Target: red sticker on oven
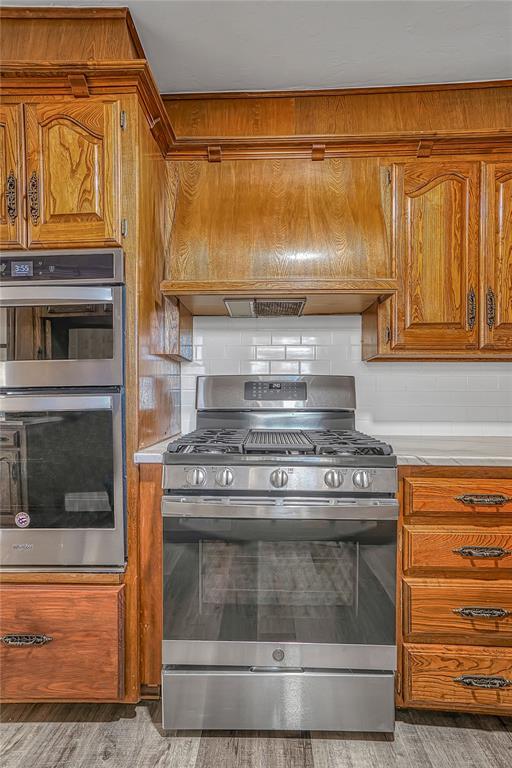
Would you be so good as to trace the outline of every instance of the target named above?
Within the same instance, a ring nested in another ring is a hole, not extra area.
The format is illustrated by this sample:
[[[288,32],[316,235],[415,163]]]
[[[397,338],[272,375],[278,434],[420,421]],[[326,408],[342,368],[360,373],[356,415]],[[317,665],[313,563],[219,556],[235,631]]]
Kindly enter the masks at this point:
[[[15,525],[21,528],[25,528],[29,526],[30,522],[30,517],[27,513],[23,512],[18,512],[15,517]]]

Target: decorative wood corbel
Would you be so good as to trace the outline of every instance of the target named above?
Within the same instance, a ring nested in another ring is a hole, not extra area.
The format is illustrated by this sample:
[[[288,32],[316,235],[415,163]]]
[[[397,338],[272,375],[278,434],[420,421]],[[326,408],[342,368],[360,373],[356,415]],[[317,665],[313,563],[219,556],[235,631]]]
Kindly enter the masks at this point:
[[[427,140],[423,139],[419,141],[417,151],[417,157],[431,157],[432,151],[434,144],[434,140]]]
[[[325,158],[325,152],[326,148],[325,144],[312,144],[312,150],[311,159],[314,161],[323,161]]]
[[[82,74],[68,74],[68,80],[73,97],[80,98],[89,97],[90,93],[86,77]]]
[[[208,160],[210,162],[221,162],[222,158],[222,150],[220,146],[216,145],[217,146],[208,146],[207,150]]]

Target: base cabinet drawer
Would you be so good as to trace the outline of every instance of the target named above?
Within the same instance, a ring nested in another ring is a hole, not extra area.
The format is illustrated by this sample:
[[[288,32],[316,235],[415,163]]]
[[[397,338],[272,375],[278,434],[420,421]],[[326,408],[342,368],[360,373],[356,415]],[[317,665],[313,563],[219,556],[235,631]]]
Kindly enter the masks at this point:
[[[422,515],[459,513],[459,515],[480,516],[487,514],[503,517],[505,521],[512,511],[512,480],[500,479],[423,478],[406,478],[404,484],[405,515],[416,514]]]
[[[468,573],[487,572],[510,572],[512,578],[512,528],[504,527],[487,528],[468,526],[461,527],[441,526],[404,526],[404,571],[431,571],[437,569],[444,570],[463,571]]]
[[[424,580],[404,580],[403,585],[403,600],[404,634],[412,641],[437,639],[441,638],[446,642],[450,635],[450,641],[479,644],[511,643],[512,639],[512,582],[504,581],[497,582],[461,580],[446,580],[426,579]]]
[[[475,647],[440,645],[415,645],[405,644],[404,649],[404,706],[436,709],[484,712],[504,715],[512,714],[512,649],[504,648]]]
[[[58,585],[24,586],[5,585],[0,588],[0,693],[3,700],[31,701],[46,700],[114,700],[123,695],[123,618],[124,586],[62,586]]]

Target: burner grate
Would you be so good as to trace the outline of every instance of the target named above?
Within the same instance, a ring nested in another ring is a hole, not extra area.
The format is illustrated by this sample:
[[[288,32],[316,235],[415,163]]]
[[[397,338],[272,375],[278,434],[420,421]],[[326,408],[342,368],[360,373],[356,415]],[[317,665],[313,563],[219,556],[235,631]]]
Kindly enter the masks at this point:
[[[314,453],[314,445],[301,430],[251,430],[244,444],[244,453],[265,451],[274,453],[286,451],[287,452]]]

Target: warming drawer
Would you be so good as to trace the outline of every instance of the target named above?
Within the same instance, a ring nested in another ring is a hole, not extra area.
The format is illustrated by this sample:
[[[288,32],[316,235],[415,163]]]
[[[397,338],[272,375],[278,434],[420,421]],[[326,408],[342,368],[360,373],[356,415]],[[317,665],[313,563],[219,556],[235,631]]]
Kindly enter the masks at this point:
[[[284,730],[375,731],[392,732],[394,728],[394,674],[390,672],[355,673],[347,671],[279,671],[263,669],[235,668],[226,669],[202,668],[191,669],[164,667],[162,675],[162,713],[164,729],[206,730]]]

